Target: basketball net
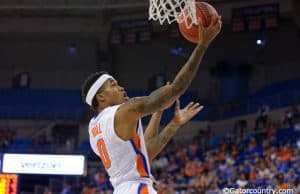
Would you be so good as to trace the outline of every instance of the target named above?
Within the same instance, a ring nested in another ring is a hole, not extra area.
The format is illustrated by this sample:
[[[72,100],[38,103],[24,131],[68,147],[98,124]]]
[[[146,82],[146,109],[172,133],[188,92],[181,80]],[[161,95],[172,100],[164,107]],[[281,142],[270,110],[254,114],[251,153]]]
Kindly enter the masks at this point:
[[[195,0],[148,0],[150,1],[149,10],[149,20],[159,21],[161,25],[166,21],[170,24],[175,21],[179,23],[181,23],[185,22],[187,27],[190,28],[194,24],[198,24],[197,18],[196,15]]]

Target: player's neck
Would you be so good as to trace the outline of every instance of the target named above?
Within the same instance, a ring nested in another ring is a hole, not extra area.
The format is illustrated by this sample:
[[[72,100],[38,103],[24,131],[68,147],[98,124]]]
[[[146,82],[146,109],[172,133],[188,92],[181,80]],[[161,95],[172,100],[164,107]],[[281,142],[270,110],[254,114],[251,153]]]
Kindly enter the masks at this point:
[[[106,108],[112,105],[104,104],[99,106],[98,105],[97,112],[100,113],[101,112]]]

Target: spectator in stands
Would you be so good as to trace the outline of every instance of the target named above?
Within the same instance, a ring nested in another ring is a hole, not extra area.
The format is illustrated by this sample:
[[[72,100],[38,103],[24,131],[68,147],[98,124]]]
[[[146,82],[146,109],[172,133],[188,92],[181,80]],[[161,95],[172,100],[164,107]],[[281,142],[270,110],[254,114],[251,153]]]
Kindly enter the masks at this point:
[[[272,121],[268,121],[270,122],[267,122],[266,133],[267,131],[267,137],[271,137],[275,135],[277,130],[276,127],[275,123],[272,122]]]
[[[103,169],[99,170],[94,176],[94,181],[96,184],[98,188],[103,189],[108,189],[109,181],[107,178],[106,174],[104,173]]]
[[[278,156],[277,149],[273,146],[268,148],[265,153],[267,158],[271,160],[271,161],[275,161],[276,160]],[[268,145],[270,146],[270,144]]]
[[[199,150],[199,145],[195,143],[191,143],[188,147],[188,156],[193,158],[196,157],[197,154]]]
[[[212,185],[211,183],[207,191],[206,190],[206,194],[219,194],[220,192],[220,190],[217,184],[217,182],[213,182]]]
[[[297,105],[293,105],[292,108],[292,112],[295,119],[296,119],[300,118],[300,111],[298,106]]]
[[[263,102],[259,108],[258,111],[258,116],[255,122],[255,129],[258,130],[260,126],[260,124],[262,124],[264,129],[264,126],[265,128],[268,118],[269,110],[270,110],[269,106],[265,103]]]
[[[246,179],[246,175],[243,173],[242,172],[239,176],[239,177],[236,182],[236,183],[238,186],[238,188],[245,188],[248,183],[248,181]]]
[[[99,189],[96,189],[95,192],[95,194],[106,194],[106,192]]]
[[[44,190],[43,194],[52,194],[52,192],[49,187],[45,187]]]
[[[279,175],[278,173],[275,177],[278,183],[277,188],[280,189],[290,189],[292,188],[290,184],[285,181],[284,176],[281,172]]]
[[[257,143],[255,138],[253,137],[252,137],[248,145],[248,151],[252,153],[254,153],[256,146],[257,148]]]
[[[186,188],[187,184],[187,180],[186,180],[182,171],[177,173],[176,173],[174,177],[174,183],[176,184],[176,188],[179,190],[183,188]]]
[[[7,149],[11,143],[14,135],[15,134],[14,131],[8,130],[1,130],[0,128],[0,149]]]
[[[185,165],[185,176],[190,177],[196,176],[197,172],[195,170],[195,166],[193,160],[189,159]]]
[[[0,149],[4,149],[8,148],[9,143],[6,137],[6,135],[1,129],[0,131]]]
[[[281,161],[286,162],[290,161],[292,157],[292,153],[291,148],[289,144],[288,144],[284,146],[283,147],[280,152],[279,154],[280,158]]]
[[[249,178],[250,181],[253,181],[258,179],[258,175],[257,170],[255,166],[251,165],[250,167]]]
[[[175,194],[175,191],[170,187],[166,184],[165,183],[161,183],[160,185],[159,183],[157,190],[157,194]]]
[[[273,177],[273,175],[270,170],[270,169],[266,167],[265,161],[261,160],[259,164],[258,174],[260,179],[269,179]]]
[[[48,144],[47,140],[47,136],[45,132],[41,133],[43,134],[38,135],[37,139],[36,142],[37,140],[37,145],[44,146],[42,145],[47,145]]]
[[[175,157],[170,156],[170,160],[167,170],[168,173],[173,175],[174,174],[180,170],[180,168],[177,163]]]
[[[296,173],[294,168],[290,168],[288,173],[286,174],[285,175],[285,180],[290,183],[291,183],[295,182],[297,178],[299,178],[297,174]]]
[[[74,186],[72,181],[68,180],[65,180],[63,184],[63,191],[62,189],[61,194],[78,194],[79,192],[78,193]]]
[[[210,141],[210,137],[212,136],[212,131],[210,125],[208,125],[206,130],[204,129],[200,129],[194,139],[194,142],[196,142],[200,145],[199,148],[200,150],[205,151],[208,149],[208,145]]]
[[[168,157],[163,156],[159,158],[153,162],[153,167],[155,168],[162,169],[166,168],[169,164],[169,162],[167,158]]]
[[[293,127],[294,123],[294,121],[293,110],[291,109],[287,109],[289,110],[286,110],[284,115],[283,122],[283,126],[286,127]]]
[[[96,190],[96,187],[92,184],[87,185],[89,186],[84,187],[81,193],[82,194],[95,194]]]
[[[239,119],[241,120],[237,120],[234,125],[233,131],[234,137],[244,138],[243,137],[245,131],[246,131],[248,123],[247,122],[245,119]]]

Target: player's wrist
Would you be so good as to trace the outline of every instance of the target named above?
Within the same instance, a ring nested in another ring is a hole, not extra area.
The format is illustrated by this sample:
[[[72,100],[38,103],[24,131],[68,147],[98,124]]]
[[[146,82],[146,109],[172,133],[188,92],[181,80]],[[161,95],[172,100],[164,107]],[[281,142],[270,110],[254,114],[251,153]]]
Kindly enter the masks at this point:
[[[157,116],[161,116],[163,114],[164,110],[165,109],[161,109],[155,112]]]
[[[206,50],[208,48],[209,44],[210,43],[206,43],[202,41],[198,43],[197,46],[198,49],[202,49]]]
[[[180,122],[173,118],[171,121],[171,125],[172,125],[175,130],[176,128],[176,130],[182,126]]]

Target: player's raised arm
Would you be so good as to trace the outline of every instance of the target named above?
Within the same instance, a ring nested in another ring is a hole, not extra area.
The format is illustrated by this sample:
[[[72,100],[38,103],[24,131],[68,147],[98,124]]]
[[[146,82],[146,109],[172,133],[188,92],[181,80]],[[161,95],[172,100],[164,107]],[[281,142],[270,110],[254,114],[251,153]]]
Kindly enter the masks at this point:
[[[201,61],[205,53],[207,48],[220,31],[222,23],[220,17],[214,16],[210,26],[204,28],[200,21],[199,30],[199,41],[197,45],[189,59],[179,72],[172,83],[169,85],[164,86],[154,91],[148,96],[143,97],[139,98],[134,98],[129,100],[120,106],[116,114],[115,124],[117,133],[121,137],[126,137],[123,139],[130,139],[135,133],[134,128],[139,118],[146,116],[164,108],[177,99],[188,87],[191,83],[195,76],[198,70]],[[130,129],[123,125],[126,123]]]

